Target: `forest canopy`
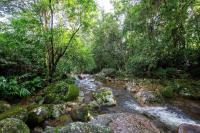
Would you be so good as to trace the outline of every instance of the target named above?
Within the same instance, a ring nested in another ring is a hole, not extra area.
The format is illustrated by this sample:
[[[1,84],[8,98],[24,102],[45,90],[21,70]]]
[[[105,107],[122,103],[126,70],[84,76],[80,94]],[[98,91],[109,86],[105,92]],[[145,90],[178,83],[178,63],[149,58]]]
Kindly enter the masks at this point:
[[[122,133],[179,133],[200,132],[200,27],[200,0],[0,0],[0,133]]]
[[[175,0],[145,0],[137,1],[115,0],[111,1],[113,6],[113,12],[105,12],[99,9],[96,1],[86,0],[35,0],[31,1],[11,0],[5,0],[0,2],[1,8],[1,14],[3,18],[8,17],[8,21],[1,21],[0,26],[0,63],[0,73],[5,78],[9,78],[17,75],[19,76],[28,73],[34,74],[36,76],[41,76],[51,82],[58,76],[68,73],[96,73],[106,68],[113,69],[120,75],[133,75],[141,77],[145,76],[156,78],[197,78],[200,74],[200,2],[197,0],[187,0],[183,1]]]

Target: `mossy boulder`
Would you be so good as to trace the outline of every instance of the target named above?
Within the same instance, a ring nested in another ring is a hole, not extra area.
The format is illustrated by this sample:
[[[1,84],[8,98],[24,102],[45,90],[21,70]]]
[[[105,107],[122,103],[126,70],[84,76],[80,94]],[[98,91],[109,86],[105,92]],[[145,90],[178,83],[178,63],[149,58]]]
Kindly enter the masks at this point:
[[[0,121],[0,133],[30,133],[30,131],[26,124],[21,120],[13,118],[7,118]]]
[[[0,113],[2,113],[10,109],[11,107],[11,105],[5,101],[0,101]]]
[[[74,123],[72,123],[67,126],[58,127],[54,128],[50,128],[46,129],[45,133],[111,133],[111,130],[108,128],[98,125],[93,125],[88,123],[76,122]]]
[[[106,87],[104,87],[100,88],[97,92],[95,92],[91,95],[93,95],[94,102],[93,100],[90,104],[92,106],[112,106],[116,105],[116,101],[114,97],[113,93],[111,89]]]
[[[85,121],[83,122],[88,121],[92,118],[90,117],[92,117],[90,113],[90,109],[89,106],[83,105],[84,106],[76,107],[70,112],[70,114],[71,116],[74,121]]]
[[[68,101],[75,100],[79,95],[79,88],[74,85],[65,83],[66,82],[60,81],[62,82],[59,82],[52,84],[48,86],[43,90],[42,95],[44,98],[44,103],[62,103]]]
[[[135,97],[140,104],[143,105],[148,104],[146,105],[150,104],[154,104],[161,103],[163,102],[163,100],[162,96],[157,93],[158,92],[152,91],[141,90],[139,91],[135,94]]]
[[[49,108],[50,107],[45,106],[41,106],[36,108],[35,108],[29,112],[28,117],[28,124],[31,126],[35,126],[40,124],[45,121],[45,120],[51,116],[51,112]]]
[[[1,114],[0,115],[0,120],[7,118],[14,118],[19,119],[25,121],[26,121],[28,116],[27,113],[28,115],[27,111],[28,113],[27,109],[21,106],[15,106],[13,107],[7,111]]]
[[[56,105],[52,105],[51,108],[51,116],[56,119],[57,118],[58,118],[62,115],[66,113],[66,108],[67,108],[65,104],[54,104]]]

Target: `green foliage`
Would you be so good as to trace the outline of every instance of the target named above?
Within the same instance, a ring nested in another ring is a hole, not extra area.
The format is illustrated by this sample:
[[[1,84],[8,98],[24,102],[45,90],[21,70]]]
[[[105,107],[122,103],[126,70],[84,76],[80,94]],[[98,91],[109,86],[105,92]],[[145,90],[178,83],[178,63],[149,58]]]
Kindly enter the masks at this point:
[[[67,77],[64,81],[69,84],[75,84],[75,80],[77,80],[73,77]]]
[[[102,14],[102,18],[95,28],[94,43],[93,51],[98,70],[105,68],[114,68],[118,70],[126,70],[128,73],[141,76],[152,76],[158,78],[185,78],[189,76],[185,72],[193,67],[198,68],[200,63],[199,60],[199,52],[200,48],[199,41],[199,27],[198,23],[200,13],[198,3],[197,1],[187,0],[183,2],[176,0],[169,0],[165,2],[142,0],[133,5],[130,1],[119,0],[121,1],[114,1],[115,11],[115,15],[107,14]],[[125,19],[123,23],[123,15]]]
[[[42,87],[43,79],[42,78],[38,76],[39,77],[36,77],[31,80],[26,81],[22,83],[22,85],[25,89],[26,88],[32,92],[36,90],[37,89],[41,89]]]
[[[68,93],[66,97],[66,100],[69,101],[75,100],[79,95],[79,88],[76,86],[72,84],[69,84],[68,87]]]
[[[109,14],[105,14],[104,16],[103,14],[103,19],[99,21],[98,25],[95,27],[94,32],[94,42],[93,51],[95,62],[96,62],[97,70],[99,70],[99,71],[104,68],[108,68],[121,69],[124,67],[125,57],[125,50],[124,46],[122,42],[122,31],[120,31],[118,22],[114,15]]]
[[[169,98],[173,97],[174,93],[174,90],[173,86],[168,86],[164,88],[161,93],[164,97]]]
[[[74,42],[72,46],[68,49],[64,57],[64,59],[63,57],[58,65],[58,71],[59,73],[66,72],[74,72],[81,73],[88,72],[92,71],[95,67],[95,63],[93,57],[92,50],[91,52],[91,47],[87,45],[84,39],[82,38],[77,38]]]
[[[8,80],[4,77],[0,77],[0,91],[2,96],[8,95],[9,96],[18,96],[23,97],[27,96],[31,94],[29,90],[23,87],[25,86],[21,85],[18,84],[16,79],[12,79]]]
[[[10,78],[6,78],[2,76],[0,78],[0,90],[1,94],[3,97],[10,96],[15,96],[24,97],[28,96],[37,89],[42,88],[43,79],[40,77],[31,77],[32,75],[28,74],[28,73],[17,77]]]
[[[199,99],[200,98],[199,87],[200,84],[199,81],[184,79],[177,79],[179,80],[175,80],[172,82],[173,81],[165,82],[164,86],[165,85],[166,87],[162,89],[164,90],[161,90],[161,94],[165,97],[170,98],[168,97],[173,97],[175,94],[181,96],[195,99]]]
[[[128,70],[135,74],[139,73],[140,75],[147,72],[158,71],[156,75],[160,78],[167,78],[172,71],[172,76],[177,77],[173,74],[177,72],[173,70],[171,68],[183,70],[188,69],[188,64],[193,65],[193,61],[198,59],[199,53],[195,50],[200,48],[198,42],[197,35],[195,31],[196,27],[191,25],[190,21],[198,16],[199,12],[189,14],[188,11],[189,9],[194,7],[197,3],[196,1],[192,2],[193,1],[188,0],[181,2],[177,0],[169,0],[165,3],[166,2],[150,1],[143,0],[135,5],[130,7],[126,10],[127,14],[125,21],[125,26],[124,28],[127,46],[129,51]],[[192,41],[191,40],[191,34],[193,34]],[[169,69],[166,67],[171,67]]]
[[[65,71],[69,72],[74,71],[82,72],[87,71],[92,71],[94,64],[95,66],[89,46],[85,46],[88,42],[84,32],[88,32],[87,28],[95,23],[95,19],[90,19],[96,16],[96,6],[94,1],[86,0],[81,1],[77,0],[73,1],[68,1],[64,0],[58,1],[52,0],[51,3],[47,0],[40,0],[33,2],[27,2],[25,6],[16,11],[17,13],[11,16],[10,23],[1,23],[0,44],[0,52],[1,58],[7,62],[11,62],[15,64],[18,68],[14,67],[11,63],[12,71],[17,69],[16,74],[20,73],[32,72],[36,72],[40,74],[46,74],[52,78],[55,72],[64,73]],[[3,71],[9,71],[10,67],[6,67],[3,63]],[[4,6],[6,7],[13,4],[14,2],[8,1]],[[24,4],[21,2],[17,2],[19,6]],[[52,15],[54,15],[54,21],[50,19]],[[11,9],[15,11],[15,8]],[[53,10],[53,14],[52,14],[51,10]],[[14,74],[13,71],[10,73]]]

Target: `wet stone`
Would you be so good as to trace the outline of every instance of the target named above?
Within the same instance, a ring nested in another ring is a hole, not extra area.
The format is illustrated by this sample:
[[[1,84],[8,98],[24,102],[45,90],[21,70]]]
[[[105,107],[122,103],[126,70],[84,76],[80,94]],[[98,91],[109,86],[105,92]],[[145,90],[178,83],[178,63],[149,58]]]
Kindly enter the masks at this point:
[[[200,125],[184,124],[182,124],[179,126],[178,133],[200,133]]]

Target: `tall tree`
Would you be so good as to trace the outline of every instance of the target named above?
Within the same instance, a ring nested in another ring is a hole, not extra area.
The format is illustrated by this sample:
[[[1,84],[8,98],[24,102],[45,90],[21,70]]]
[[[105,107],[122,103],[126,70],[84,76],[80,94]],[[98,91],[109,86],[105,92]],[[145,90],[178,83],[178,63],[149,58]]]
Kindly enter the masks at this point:
[[[56,70],[56,68],[60,60],[65,54],[67,50],[72,43],[76,35],[80,29],[81,28],[86,28],[91,21],[91,17],[95,14],[92,13],[95,12],[95,5],[94,1],[86,0],[78,0],[68,1],[64,0],[59,2],[55,0],[43,0],[36,3],[37,10],[35,11],[39,11],[39,17],[41,21],[42,25],[42,30],[43,28],[46,35],[45,40],[46,62],[49,80],[51,81],[52,77]],[[62,34],[60,38],[58,35],[54,35],[54,34],[58,34],[56,33]],[[67,39],[60,42],[59,41],[58,43],[59,39]],[[67,37],[62,36],[67,34]],[[59,18],[59,21],[55,21],[58,20]],[[63,16],[64,18],[61,17]],[[62,44],[57,44],[60,43]]]

